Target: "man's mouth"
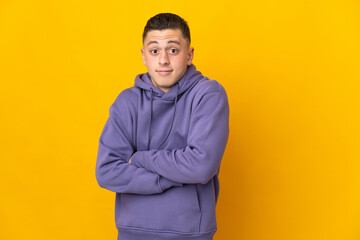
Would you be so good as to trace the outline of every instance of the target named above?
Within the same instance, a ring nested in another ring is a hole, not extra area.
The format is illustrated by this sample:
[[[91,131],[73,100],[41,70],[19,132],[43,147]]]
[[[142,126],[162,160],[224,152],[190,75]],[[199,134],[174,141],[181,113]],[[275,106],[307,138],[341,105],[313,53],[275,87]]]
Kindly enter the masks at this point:
[[[156,72],[160,75],[168,75],[174,70],[156,70]]]

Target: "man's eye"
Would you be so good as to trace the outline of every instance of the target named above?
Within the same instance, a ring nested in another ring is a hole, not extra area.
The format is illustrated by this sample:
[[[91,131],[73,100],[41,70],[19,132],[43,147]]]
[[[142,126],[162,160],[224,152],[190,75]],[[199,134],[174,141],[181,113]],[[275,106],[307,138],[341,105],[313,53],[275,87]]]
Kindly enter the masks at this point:
[[[179,52],[176,50],[178,49],[170,49],[169,52],[174,54],[175,53]]]
[[[158,52],[158,50],[154,49],[150,51],[152,54],[157,54]]]

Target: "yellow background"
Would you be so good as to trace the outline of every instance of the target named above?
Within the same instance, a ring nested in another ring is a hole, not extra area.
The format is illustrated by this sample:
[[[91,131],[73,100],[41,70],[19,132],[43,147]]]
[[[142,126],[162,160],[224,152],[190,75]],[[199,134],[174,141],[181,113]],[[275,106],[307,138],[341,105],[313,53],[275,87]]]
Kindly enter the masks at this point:
[[[228,94],[231,108],[230,137],[220,173],[221,191],[217,209],[218,217],[218,230],[214,240],[289,240],[360,240],[360,3],[356,0],[330,0],[180,1],[62,0],[1,0],[0,5],[0,79],[1,135],[0,190],[0,239],[55,239],[116,239],[114,216],[115,194],[98,186],[95,177],[95,166],[99,136],[107,118],[110,105],[124,88],[131,87],[136,74],[147,71],[142,64],[140,51],[142,30],[148,18],[160,12],[174,12],[185,18],[190,25],[195,53],[194,63],[205,75],[222,83]]]

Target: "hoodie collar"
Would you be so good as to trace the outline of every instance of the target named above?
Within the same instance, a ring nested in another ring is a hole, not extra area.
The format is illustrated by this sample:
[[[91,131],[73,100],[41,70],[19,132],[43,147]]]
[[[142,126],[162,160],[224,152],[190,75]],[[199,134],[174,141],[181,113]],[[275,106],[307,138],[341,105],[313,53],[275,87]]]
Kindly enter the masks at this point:
[[[152,84],[150,75],[147,73],[137,75],[135,79],[135,86],[145,90],[150,91],[152,90],[155,94],[155,98],[160,98],[163,100],[174,100],[175,98],[183,93],[196,84],[203,76],[200,72],[196,70],[196,68],[193,64],[189,66],[188,65],[187,70],[177,83],[172,86],[166,93],[161,90],[157,88]]]

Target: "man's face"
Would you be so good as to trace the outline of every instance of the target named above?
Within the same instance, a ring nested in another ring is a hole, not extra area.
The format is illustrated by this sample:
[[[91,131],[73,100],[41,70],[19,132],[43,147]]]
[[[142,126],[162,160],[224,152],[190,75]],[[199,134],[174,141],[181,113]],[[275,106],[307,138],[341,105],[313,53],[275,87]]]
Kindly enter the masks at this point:
[[[144,47],[141,49],[143,62],[147,67],[149,73],[154,86],[166,92],[183,76],[187,69],[187,65],[191,65],[193,57],[194,49],[189,47],[185,38],[184,38],[180,29],[166,29],[164,30],[152,30],[148,32],[144,41]]]

